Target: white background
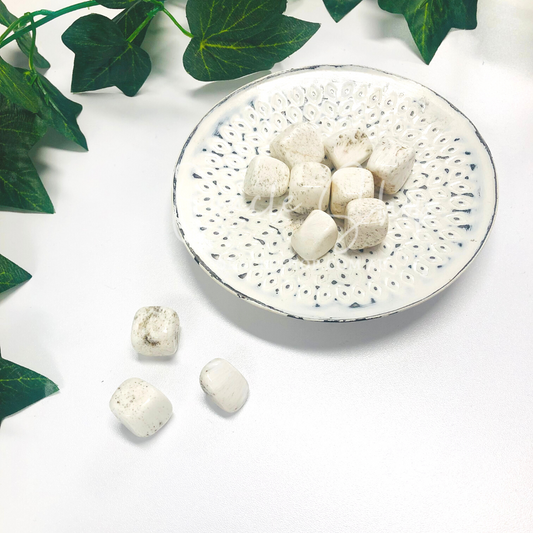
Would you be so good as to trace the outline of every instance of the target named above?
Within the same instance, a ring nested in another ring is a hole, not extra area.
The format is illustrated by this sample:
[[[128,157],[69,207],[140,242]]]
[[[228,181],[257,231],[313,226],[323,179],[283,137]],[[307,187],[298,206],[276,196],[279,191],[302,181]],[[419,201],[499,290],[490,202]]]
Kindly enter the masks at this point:
[[[145,45],[153,60],[153,73],[136,98],[127,98],[114,88],[71,97],[85,107],[79,121],[90,145],[88,154],[51,133],[31,153],[58,213],[51,215],[0,212],[0,252],[32,273],[33,279],[0,299],[0,343],[3,356],[53,378],[62,391],[5,420],[0,429],[0,532],[5,533],[164,533],[361,532],[378,533],[531,533],[533,529],[533,377],[532,289],[533,69],[533,8],[529,0],[481,0],[476,31],[452,31],[429,67],[420,60],[402,17],[381,12],[375,0],[365,1],[336,26],[319,0],[290,1],[288,14],[324,24],[310,42],[274,70],[320,63],[354,63],[378,68],[420,81],[451,101],[476,124],[492,150],[499,176],[500,205],[493,232],[480,256],[457,282],[427,303],[388,318],[357,324],[304,323],[268,313],[234,297],[203,273],[174,235],[171,220],[171,185],[174,166],[185,139],[202,116],[221,98],[250,79],[208,84],[198,83],[184,72],[181,58],[188,40],[161,14],[152,26]],[[166,427],[149,440],[135,439],[109,412],[108,399],[124,378],[142,377],[164,391],[174,404],[174,415]],[[136,356],[128,338],[136,308],[153,304],[174,307],[182,319],[182,336],[177,357],[162,362]],[[251,389],[249,401],[237,415],[227,418],[207,402],[197,382],[201,367],[213,357],[227,358],[246,375]],[[73,54],[61,44],[60,34],[82,13],[78,12],[39,28],[40,51],[52,62],[49,79],[68,95]],[[6,0],[13,12],[65,6],[64,0]],[[184,21],[183,2],[168,0],[171,11]],[[20,58],[12,47],[1,51],[6,59]]]

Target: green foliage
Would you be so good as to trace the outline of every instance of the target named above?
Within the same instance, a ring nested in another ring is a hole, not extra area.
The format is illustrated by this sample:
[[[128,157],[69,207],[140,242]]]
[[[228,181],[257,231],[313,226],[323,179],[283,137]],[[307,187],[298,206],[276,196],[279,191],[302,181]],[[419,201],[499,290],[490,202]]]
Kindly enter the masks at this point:
[[[124,10],[111,20],[118,26],[124,37],[127,38],[134,33],[147,17],[154,6],[149,2],[142,1],[137,0],[137,2]],[[149,25],[146,25],[132,42],[132,43],[140,47],[143,42],[147,32]]]
[[[27,82],[22,72],[18,69],[9,64],[0,57],[0,94],[4,95],[10,102],[24,108],[36,114],[39,110],[39,99],[35,92]]]
[[[321,26],[282,15],[286,5],[285,0],[234,0],[230,2],[223,0],[189,0],[187,4],[187,17],[193,37],[185,52],[183,60],[185,68],[189,74],[202,81],[224,80],[237,78],[258,71],[268,69],[300,48]]]
[[[75,58],[72,82],[72,92],[90,91],[112,86],[117,86],[126,96],[134,96],[144,83],[151,71],[151,62],[147,53],[138,46],[130,42],[126,39],[118,26],[111,20],[101,15],[91,14],[77,20],[66,31],[62,37],[64,44],[76,54]]]
[[[392,13],[401,14],[406,18],[412,36],[425,62],[429,64],[446,35],[452,28],[465,29],[474,29],[477,25],[476,15],[477,7],[477,0],[379,0],[379,6],[383,9]]]
[[[323,0],[326,7],[332,18],[337,22],[338,22],[354,8],[363,0]]]
[[[66,138],[71,140],[86,149],[88,149],[86,140],[77,123],[77,118],[83,109],[81,105],[68,99],[45,77],[37,74],[35,85],[41,98],[41,103],[39,115],[45,120],[48,125],[52,127]]]
[[[33,276],[5,257],[0,254],[0,293],[10,289],[28,280]]]
[[[4,3],[0,1],[0,25],[7,27],[19,19],[9,11]],[[28,57],[30,56],[31,44],[31,38],[29,34],[26,34],[17,39],[17,43],[21,51]],[[36,67],[46,69],[50,67],[50,63],[42,56],[41,56],[36,48],[33,52],[33,60]]]
[[[42,399],[58,391],[57,385],[47,378],[29,369],[6,360],[2,358],[0,353],[0,425],[5,417],[9,416]]]
[[[27,153],[47,130],[47,124],[38,115],[9,102],[5,96],[0,95],[0,207],[5,207],[38,212],[53,213],[54,209],[50,199]]]
[[[121,9],[126,8],[133,5],[140,0],[97,0],[98,4],[111,9]]]

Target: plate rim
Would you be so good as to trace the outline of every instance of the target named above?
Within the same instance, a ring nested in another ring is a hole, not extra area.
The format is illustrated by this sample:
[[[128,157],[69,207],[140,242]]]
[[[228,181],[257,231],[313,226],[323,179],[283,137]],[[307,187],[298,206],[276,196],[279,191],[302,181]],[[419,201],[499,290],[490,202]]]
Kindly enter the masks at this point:
[[[499,204],[497,174],[491,150],[475,125],[464,113],[448,100],[432,89],[410,78],[372,67],[352,64],[335,65],[330,63],[287,69],[272,73],[250,82],[236,89],[217,102],[200,120],[187,138],[184,144],[175,166],[172,187],[172,199],[174,228],[179,239],[184,243],[186,248],[196,262],[212,279],[239,298],[256,306],[286,317],[313,322],[340,323],[354,323],[386,317],[414,307],[430,299],[448,287],[467,269],[483,248],[492,230]],[[245,294],[220,278],[200,257],[188,241],[180,221],[177,200],[176,190],[178,170],[186,150],[199,127],[213,112],[228,100],[239,93],[264,82],[285,75],[305,71],[328,69],[339,69],[348,68],[366,70],[414,83],[432,93],[446,103],[470,123],[477,137],[486,151],[493,171],[494,191],[495,198],[494,209],[484,236],[478,247],[459,272],[438,289],[422,298],[391,311],[358,318],[324,318],[291,314]]]

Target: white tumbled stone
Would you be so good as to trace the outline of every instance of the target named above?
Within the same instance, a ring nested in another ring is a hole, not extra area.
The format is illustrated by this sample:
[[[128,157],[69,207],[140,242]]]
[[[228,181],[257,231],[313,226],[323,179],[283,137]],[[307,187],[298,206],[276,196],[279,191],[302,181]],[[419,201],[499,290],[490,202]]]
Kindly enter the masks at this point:
[[[243,187],[245,195],[253,197],[276,197],[284,195],[287,191],[289,185],[290,171],[287,165],[283,162],[272,157],[260,155],[253,158],[248,167],[245,178]]]
[[[125,427],[138,437],[148,437],[154,434],[166,424],[172,413],[172,405],[168,398],[154,386],[139,378],[130,378],[122,383],[117,389],[110,400],[109,406],[112,412]]]
[[[372,152],[372,145],[367,136],[361,129],[345,129],[331,136],[324,141],[324,144],[327,155],[337,169],[354,166],[359,166],[367,160]]]
[[[270,145],[270,151],[272,156],[286,163],[291,168],[298,163],[311,162],[321,162],[325,156],[325,151],[323,142],[315,126],[308,123],[298,123],[288,127],[275,138]]]
[[[293,234],[291,240],[292,247],[301,258],[308,261],[312,261],[318,259],[332,249],[336,242],[338,234],[337,226],[332,217],[323,211],[319,210],[313,210],[300,227]]]
[[[216,358],[205,365],[200,374],[200,385],[204,392],[211,397],[214,402],[223,410],[229,413],[236,412],[243,406],[247,399],[249,391],[249,387],[247,382],[243,375],[232,365],[227,361],[220,358]]]
[[[295,165],[291,171],[291,176],[289,186],[289,198],[288,207],[293,211],[300,214],[306,214],[316,209],[327,210],[329,204],[331,181],[331,172],[329,168],[321,163],[313,162],[307,162]]]
[[[349,202],[356,199],[367,198],[374,198],[374,180],[371,172],[365,169],[356,167],[349,167],[335,171],[332,176],[331,190],[330,209],[332,214],[341,216],[345,214],[346,207]]]
[[[367,164],[367,169],[372,172],[376,189],[382,189],[385,194],[396,194],[404,184],[411,173],[415,159],[415,151],[399,141],[391,138],[385,138],[375,147],[371,156]]]
[[[179,336],[179,318],[176,312],[172,309],[158,306],[150,306],[139,309],[136,313],[134,317],[131,334],[131,340],[133,347],[137,353],[147,356],[167,356],[172,355],[177,351]]]
[[[388,230],[389,219],[386,205],[383,201],[373,198],[366,198],[353,200],[347,204],[344,225],[344,242],[347,247],[354,250],[375,246],[383,241],[387,234]]]

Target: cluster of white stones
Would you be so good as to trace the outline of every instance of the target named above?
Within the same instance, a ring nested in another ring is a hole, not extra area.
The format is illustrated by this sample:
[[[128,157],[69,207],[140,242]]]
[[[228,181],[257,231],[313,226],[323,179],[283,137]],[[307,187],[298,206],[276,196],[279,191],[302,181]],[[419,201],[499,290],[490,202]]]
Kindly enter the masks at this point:
[[[149,383],[139,378],[130,378],[123,382],[114,393],[109,404],[111,411],[129,431],[138,437],[149,437],[161,429],[168,421],[172,414],[172,404],[165,394]],[[157,306],[139,308],[134,317],[131,333],[131,342],[136,352],[141,355],[151,357],[172,356],[177,351],[180,325],[178,314],[173,309]],[[205,393],[210,396],[216,405],[228,413],[233,413],[239,410],[247,400],[249,388],[246,379],[235,367],[225,360],[218,358],[206,364],[200,374],[200,384]]]
[[[384,201],[373,197],[376,191],[379,195],[394,194],[404,185],[412,170],[415,159],[415,151],[395,139],[384,139],[374,148],[367,135],[360,129],[344,129],[323,141],[315,127],[309,123],[298,123],[290,126],[278,135],[270,145],[271,156],[260,155],[251,160],[244,182],[244,194],[253,198],[278,197],[289,193],[287,203],[292,212],[303,215],[310,215],[292,235],[291,246],[303,260],[312,261],[320,258],[334,246],[337,240],[337,225],[326,212],[330,210],[331,215],[344,221],[344,233],[341,238],[345,247],[354,250],[376,246],[387,236],[389,221]],[[332,174],[329,165],[337,169]],[[361,167],[367,161],[366,168]]]

